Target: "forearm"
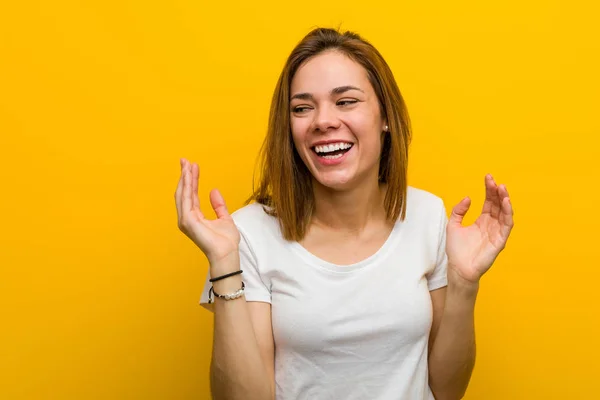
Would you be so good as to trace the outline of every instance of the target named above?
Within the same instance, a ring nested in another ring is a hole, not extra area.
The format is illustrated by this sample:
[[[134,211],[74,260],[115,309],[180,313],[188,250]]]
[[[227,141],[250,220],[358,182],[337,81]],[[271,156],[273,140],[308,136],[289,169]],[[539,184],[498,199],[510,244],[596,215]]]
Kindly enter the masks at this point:
[[[437,400],[447,400],[462,399],[467,388],[475,362],[476,349],[474,327],[474,311],[476,298],[478,290],[478,284],[468,284],[452,277],[449,271],[449,279],[444,310],[439,329],[433,343],[429,358],[429,372],[430,386]]]
[[[245,297],[232,300],[226,300],[215,297],[214,310],[214,327],[213,350],[210,373],[211,392],[215,400],[269,400],[273,399],[272,386],[263,363],[255,335]],[[241,287],[242,279],[239,274],[213,283],[214,290],[220,294],[233,293]],[[213,267],[213,270],[232,271],[239,269],[239,259],[235,268],[231,265],[225,267],[221,265]]]

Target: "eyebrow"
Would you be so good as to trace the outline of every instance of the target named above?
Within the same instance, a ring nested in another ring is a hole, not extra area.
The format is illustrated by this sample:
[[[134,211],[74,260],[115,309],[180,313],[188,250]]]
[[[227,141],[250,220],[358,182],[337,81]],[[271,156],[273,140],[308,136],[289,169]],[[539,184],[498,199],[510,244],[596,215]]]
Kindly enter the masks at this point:
[[[364,93],[364,91],[357,87],[349,85],[345,86],[336,87],[330,91],[330,94],[335,95],[341,94],[351,90],[357,90]],[[298,93],[294,95],[293,95],[290,100],[296,99],[307,100],[311,100],[313,99],[313,95],[309,93]]]

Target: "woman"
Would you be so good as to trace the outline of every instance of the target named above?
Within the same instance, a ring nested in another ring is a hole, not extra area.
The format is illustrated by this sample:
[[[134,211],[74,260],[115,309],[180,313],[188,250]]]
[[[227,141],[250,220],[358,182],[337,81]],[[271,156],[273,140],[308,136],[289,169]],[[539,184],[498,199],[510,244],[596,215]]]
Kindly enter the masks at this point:
[[[198,165],[181,159],[182,174],[175,194],[180,228],[206,255],[211,265],[200,303],[214,312],[214,337],[210,387],[215,399],[336,399],[460,399],[466,390],[475,361],[474,308],[480,279],[505,245],[513,225],[512,209],[505,185],[498,186],[490,175],[485,177],[486,198],[481,215],[473,225],[465,227],[460,224],[471,203],[467,197],[455,206],[448,220],[442,200],[435,195],[407,185],[407,156],[411,130],[405,105],[390,68],[375,48],[354,33],[318,28],[307,35],[292,52],[279,79],[272,102],[268,132],[262,152],[263,167],[260,185],[246,206],[230,215],[218,190],[210,192],[210,202],[218,218],[208,221],[198,208]]]

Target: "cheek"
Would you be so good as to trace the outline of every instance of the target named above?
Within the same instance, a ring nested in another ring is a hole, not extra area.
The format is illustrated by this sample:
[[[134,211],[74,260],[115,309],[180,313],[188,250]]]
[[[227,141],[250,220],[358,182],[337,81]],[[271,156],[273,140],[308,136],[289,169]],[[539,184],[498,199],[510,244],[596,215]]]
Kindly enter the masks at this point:
[[[352,132],[362,147],[369,147],[378,146],[380,143],[381,130],[379,129],[380,123],[371,117],[367,118],[362,117],[360,118],[347,119],[346,124]]]
[[[369,109],[365,107],[365,108],[358,109],[344,116],[345,123],[353,130],[362,135],[367,134],[372,134],[376,132],[380,133],[382,129],[382,121],[379,115],[376,111]]]
[[[291,131],[293,140],[296,147],[301,147],[303,142],[305,141],[306,135],[306,128],[307,130],[306,121],[295,119],[297,120],[292,119],[290,122]]]

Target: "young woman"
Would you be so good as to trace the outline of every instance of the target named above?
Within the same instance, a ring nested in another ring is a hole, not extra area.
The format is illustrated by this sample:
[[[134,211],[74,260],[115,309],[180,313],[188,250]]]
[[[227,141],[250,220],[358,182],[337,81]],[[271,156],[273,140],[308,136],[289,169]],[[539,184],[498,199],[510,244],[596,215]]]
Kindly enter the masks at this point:
[[[456,204],[448,220],[442,199],[435,195],[407,185],[407,157],[411,131],[407,110],[391,71],[379,52],[357,34],[318,28],[307,35],[292,52],[277,83],[271,107],[268,133],[263,147],[261,183],[246,206],[230,215],[218,190],[210,192],[210,201],[218,219],[209,220],[200,212],[198,196],[198,165],[181,159],[181,177],[175,194],[180,228],[205,254],[211,265],[200,303],[214,313],[214,336],[210,388],[215,399],[266,400],[330,399],[334,400],[460,399],[466,390],[475,361],[474,308],[480,280],[506,244],[513,225],[513,212],[505,185],[497,185],[489,174],[485,179],[486,198],[481,215],[471,227],[460,224],[471,203],[468,197]]]

